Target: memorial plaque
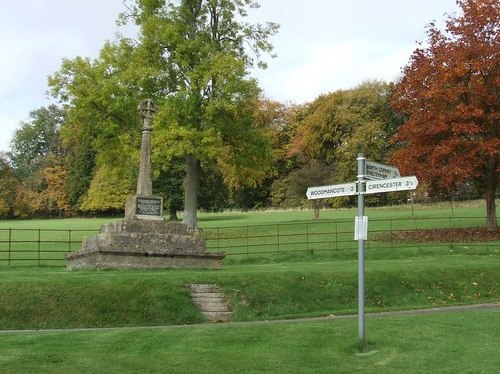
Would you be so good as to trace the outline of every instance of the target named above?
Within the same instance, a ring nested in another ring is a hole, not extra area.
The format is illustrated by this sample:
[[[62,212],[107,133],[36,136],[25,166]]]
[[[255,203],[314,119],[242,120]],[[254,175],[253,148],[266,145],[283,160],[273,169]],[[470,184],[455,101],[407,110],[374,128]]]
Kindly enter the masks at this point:
[[[137,196],[136,201],[136,214],[146,216],[162,216],[162,199],[159,197],[152,197],[154,196],[147,197],[143,197]]]

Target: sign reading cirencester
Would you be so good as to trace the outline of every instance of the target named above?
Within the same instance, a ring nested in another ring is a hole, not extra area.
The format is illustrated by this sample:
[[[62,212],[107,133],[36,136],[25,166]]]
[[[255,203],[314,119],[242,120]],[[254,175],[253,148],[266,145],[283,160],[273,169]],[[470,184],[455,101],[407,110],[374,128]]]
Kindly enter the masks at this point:
[[[342,184],[325,186],[315,187],[311,187],[307,189],[306,195],[308,199],[316,199],[336,197],[356,195],[356,183],[348,183],[346,184]]]
[[[365,166],[366,170],[366,174],[365,176],[369,179],[382,179],[397,178],[401,177],[399,169],[393,166],[386,165],[371,161],[366,160]]]
[[[399,191],[410,190],[416,189],[418,185],[418,179],[414,176],[405,177],[389,179],[370,181],[366,181],[365,194],[382,193]]]

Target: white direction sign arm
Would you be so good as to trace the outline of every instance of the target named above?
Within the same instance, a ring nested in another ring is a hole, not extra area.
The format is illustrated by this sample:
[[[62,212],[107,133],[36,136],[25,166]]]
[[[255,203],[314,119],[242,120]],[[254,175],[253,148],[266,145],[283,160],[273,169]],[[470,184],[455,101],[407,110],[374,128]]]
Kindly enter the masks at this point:
[[[409,190],[413,190],[417,188],[418,184],[418,179],[414,176],[405,177],[389,179],[370,181],[366,181],[365,194],[381,193],[399,191]]]
[[[401,177],[399,169],[393,166],[386,165],[371,161],[366,160],[365,167],[365,176],[370,179],[380,179],[399,178]]]
[[[336,197],[356,195],[356,183],[348,183],[346,184],[342,184],[326,186],[316,187],[309,187],[307,190],[306,195],[308,199],[316,199]]]

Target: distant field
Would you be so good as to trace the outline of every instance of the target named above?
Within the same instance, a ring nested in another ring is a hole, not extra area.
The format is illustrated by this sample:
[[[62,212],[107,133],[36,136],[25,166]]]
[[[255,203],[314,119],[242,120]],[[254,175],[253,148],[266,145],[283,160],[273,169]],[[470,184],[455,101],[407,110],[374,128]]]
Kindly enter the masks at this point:
[[[357,243],[353,240],[354,218],[357,213],[356,209],[322,210],[320,221],[313,220],[313,211],[284,211],[201,213],[199,223],[203,233],[207,239],[207,248],[211,251],[222,251],[227,253],[225,264],[244,263],[298,261],[314,259],[343,259],[356,257]],[[433,251],[479,254],[489,253],[500,245],[500,241],[485,243],[470,242],[466,243],[429,243],[425,245],[412,242],[403,243],[392,240],[374,240],[382,234],[403,230],[472,227],[482,227],[485,223],[483,202],[478,201],[449,205],[451,204],[409,205],[381,208],[369,208],[366,212],[369,218],[369,239],[367,243],[367,255],[379,258],[423,253],[434,247]],[[65,266],[64,253],[79,250],[82,237],[95,234],[103,223],[116,221],[120,218],[92,219],[77,219],[70,219],[0,221],[0,265],[23,266]]]
[[[440,203],[405,205],[377,208],[366,208],[366,214],[371,219],[385,219],[389,220],[412,219],[460,217],[484,217],[483,221],[477,224],[484,225],[486,221],[485,214],[485,206],[483,201],[467,201],[468,202]],[[265,211],[208,213],[199,213],[199,224],[202,229],[210,228],[277,223],[285,223],[305,221],[313,221],[313,210],[301,210],[279,211],[269,210]],[[111,218],[88,218],[13,220],[0,220],[0,229],[6,229],[10,228],[23,229],[94,230],[98,230],[102,223],[117,221],[121,217]],[[357,213],[357,209],[346,209],[322,210],[320,214],[320,220],[353,220]]]

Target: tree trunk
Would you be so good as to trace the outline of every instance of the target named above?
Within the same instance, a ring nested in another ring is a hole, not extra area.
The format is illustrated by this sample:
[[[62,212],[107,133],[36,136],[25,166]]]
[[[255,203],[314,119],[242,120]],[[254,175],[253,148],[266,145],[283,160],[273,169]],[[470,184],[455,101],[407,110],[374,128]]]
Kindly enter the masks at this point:
[[[313,201],[314,215],[314,220],[319,220],[320,218],[320,205],[319,200],[315,200]]]
[[[492,158],[488,160],[486,167],[486,176],[485,180],[486,194],[485,192],[486,201],[487,225],[488,229],[494,230],[497,228],[496,211],[496,192],[498,177],[497,170],[499,162],[498,163],[498,158]]]
[[[177,209],[175,207],[171,207],[169,210],[169,221],[176,221],[178,220],[177,213]]]
[[[184,192],[184,216],[183,221],[187,226],[188,230],[197,230],[197,202],[199,187],[201,170],[200,161],[195,156],[190,154],[185,156],[186,162],[186,175],[183,182]]]

